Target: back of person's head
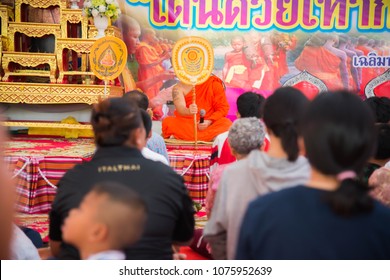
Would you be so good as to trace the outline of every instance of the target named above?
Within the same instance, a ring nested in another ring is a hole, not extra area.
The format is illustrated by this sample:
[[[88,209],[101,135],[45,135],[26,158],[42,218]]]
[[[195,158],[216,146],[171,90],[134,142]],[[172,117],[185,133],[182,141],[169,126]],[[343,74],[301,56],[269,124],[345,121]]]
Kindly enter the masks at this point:
[[[143,123],[145,128],[146,135],[147,139],[150,135],[152,127],[152,122],[151,118],[148,113],[144,110],[139,110],[141,111],[141,115]]]
[[[265,129],[263,125],[259,119],[255,117],[249,118],[241,118],[236,120],[232,125],[229,130],[228,137],[228,142],[232,150],[239,154],[244,156],[248,154],[253,150],[258,149],[263,145],[265,136]]]
[[[125,186],[117,183],[109,182],[104,182],[97,185],[90,191],[97,196],[104,196],[105,200],[99,205],[98,214],[98,219],[102,222],[107,225],[110,236],[109,238],[113,247],[112,249],[123,249],[126,247],[131,245],[139,239],[143,231],[145,220],[146,222],[146,205],[144,202],[136,192]]]
[[[377,147],[376,152],[374,158],[378,160],[386,160],[390,159],[390,124],[379,124],[377,125],[378,135]]]
[[[390,99],[385,97],[372,97],[365,100],[365,103],[370,107],[374,114],[376,118],[376,122],[379,123],[389,123],[390,121]]]
[[[374,118],[371,111],[357,96],[345,91],[326,93],[319,96],[310,104],[303,121],[302,126],[302,132],[304,139],[306,155],[312,167],[319,172],[328,176],[335,176],[341,185],[334,191],[328,193],[327,200],[330,205],[335,212],[341,215],[351,215],[370,210],[372,206],[372,200],[368,194],[368,187],[359,182],[356,178],[356,174],[361,173],[368,160],[374,153],[376,140],[376,136],[374,122]]]
[[[131,100],[137,104],[140,109],[147,110],[149,107],[149,101],[147,95],[142,92],[138,90],[133,90],[128,92],[123,95],[123,98],[127,98],[127,99]]]
[[[236,104],[237,102],[237,108],[241,118],[254,117],[261,118],[263,114],[263,107],[265,99],[262,95],[254,93],[255,92],[246,92],[241,95],[238,98]]]
[[[130,100],[122,98],[110,98],[104,100],[93,106],[91,121],[95,137],[96,144],[101,147],[118,146],[122,146],[128,141],[130,137],[134,138],[132,142],[138,141],[134,135],[131,135],[137,128],[143,128],[142,118],[138,106]]]
[[[268,131],[281,140],[282,149],[286,152],[289,161],[295,161],[299,155],[298,138],[299,134],[298,130],[305,110],[309,102],[302,92],[292,87],[281,87],[274,92],[266,101],[264,107],[263,119]]]

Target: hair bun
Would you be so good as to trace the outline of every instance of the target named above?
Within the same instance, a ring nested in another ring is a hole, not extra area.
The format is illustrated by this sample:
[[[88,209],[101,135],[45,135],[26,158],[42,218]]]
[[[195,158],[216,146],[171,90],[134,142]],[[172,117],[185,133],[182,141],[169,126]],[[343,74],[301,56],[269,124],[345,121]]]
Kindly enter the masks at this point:
[[[109,116],[107,114],[101,113],[97,113],[94,117],[95,122],[99,125],[105,126],[109,124],[110,122]]]

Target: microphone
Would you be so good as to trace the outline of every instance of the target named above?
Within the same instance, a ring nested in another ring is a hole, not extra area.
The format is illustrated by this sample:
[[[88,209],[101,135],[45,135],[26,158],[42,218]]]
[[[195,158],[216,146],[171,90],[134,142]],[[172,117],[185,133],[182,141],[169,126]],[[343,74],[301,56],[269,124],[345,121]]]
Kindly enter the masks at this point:
[[[201,109],[200,112],[200,123],[204,123],[204,117],[206,113],[207,112],[203,109]]]

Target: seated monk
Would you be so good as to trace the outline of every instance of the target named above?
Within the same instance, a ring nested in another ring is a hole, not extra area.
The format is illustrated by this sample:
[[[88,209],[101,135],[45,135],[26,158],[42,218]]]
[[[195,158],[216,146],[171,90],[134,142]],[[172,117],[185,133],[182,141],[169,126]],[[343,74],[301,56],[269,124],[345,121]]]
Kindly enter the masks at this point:
[[[230,120],[226,118],[229,108],[223,85],[221,80],[215,76],[210,76],[207,81],[202,84],[195,87],[196,95],[196,104],[192,104],[193,96],[192,86],[181,83],[177,84],[173,89],[172,93],[173,97],[173,101],[176,108],[175,112],[175,116],[165,118],[162,123],[162,131],[164,138],[168,138],[172,136],[177,139],[191,141],[195,141],[194,130],[194,124],[193,115],[197,113],[197,118],[198,122],[197,127],[197,131],[198,140],[203,141],[212,141],[215,137],[221,133],[229,130],[231,124]],[[203,124],[199,122],[200,117],[199,112],[202,108],[206,111]]]

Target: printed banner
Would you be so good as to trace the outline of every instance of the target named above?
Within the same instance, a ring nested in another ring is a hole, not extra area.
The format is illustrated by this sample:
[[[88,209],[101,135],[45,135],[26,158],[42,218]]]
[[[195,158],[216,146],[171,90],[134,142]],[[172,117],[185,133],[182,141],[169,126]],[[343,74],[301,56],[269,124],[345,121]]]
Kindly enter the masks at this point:
[[[174,74],[171,62],[172,49],[175,42],[186,36],[201,37],[210,41],[214,50],[214,67],[213,74],[224,80],[229,103],[234,104],[236,99],[242,92],[250,90],[268,96],[275,89],[293,80],[296,87],[310,91],[320,91],[325,83],[326,89],[333,90],[344,88],[363,95],[367,83],[384,73],[390,66],[390,1],[383,0],[147,0],[120,0],[122,15],[115,24],[122,29],[124,39],[129,53],[127,66],[135,82],[135,87],[141,88],[149,96],[152,106],[157,108],[171,100],[171,90],[178,80]],[[310,75],[310,83],[304,80]],[[308,93],[309,97],[318,94]],[[384,95],[389,93],[378,93]]]

